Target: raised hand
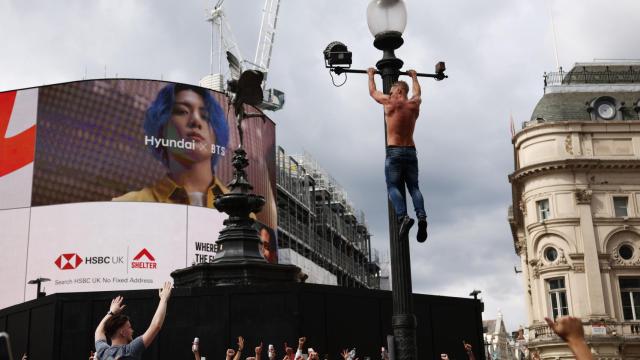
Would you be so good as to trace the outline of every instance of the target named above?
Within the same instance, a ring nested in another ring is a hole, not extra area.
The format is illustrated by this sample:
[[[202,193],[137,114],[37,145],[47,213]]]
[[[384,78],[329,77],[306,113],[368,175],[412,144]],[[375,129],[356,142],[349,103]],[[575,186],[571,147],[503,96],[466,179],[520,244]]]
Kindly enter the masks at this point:
[[[345,360],[347,360],[349,357],[349,353],[348,349],[344,349],[341,353],[342,358]]]
[[[110,313],[111,311],[114,315],[119,313],[127,306],[123,304],[123,297],[121,296],[117,296],[116,298],[112,299],[110,307]]]
[[[243,337],[242,336],[238,336],[238,351],[242,351],[244,349],[244,345],[245,341]]]
[[[290,347],[288,346],[286,342],[284,343],[286,356],[288,356],[289,360],[294,360],[295,356],[294,350]]]
[[[565,316],[558,319],[555,322],[545,316],[545,319],[550,328],[560,337],[565,341],[575,356],[576,360],[592,360],[593,356],[589,347],[585,341],[584,336],[584,332],[582,322],[579,318]]]
[[[169,298],[171,294],[172,289],[172,285],[171,282],[165,282],[162,288],[160,289],[159,290],[159,296],[161,300],[163,300],[167,301]]]
[[[415,79],[417,76],[417,72],[415,70],[411,69],[412,70],[408,70],[407,73],[411,78]]]
[[[369,77],[373,77],[375,75],[376,69],[372,67],[370,67],[367,69],[367,73]]]
[[[545,320],[551,329],[560,337],[567,342],[584,339],[584,332],[582,323],[580,319],[573,317],[565,316],[560,318],[555,322],[549,318],[545,316]]]
[[[255,353],[256,357],[259,357],[261,355],[263,347],[263,343],[261,342],[259,346],[255,347]]]
[[[303,349],[304,345],[306,341],[306,337],[300,337],[298,341],[298,347],[299,349]]]

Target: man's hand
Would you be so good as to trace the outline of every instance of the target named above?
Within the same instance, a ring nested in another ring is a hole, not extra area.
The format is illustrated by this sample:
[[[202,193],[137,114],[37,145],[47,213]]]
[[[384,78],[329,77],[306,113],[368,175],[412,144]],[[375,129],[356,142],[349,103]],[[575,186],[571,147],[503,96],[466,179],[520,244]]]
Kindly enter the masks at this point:
[[[285,344],[284,342],[286,357],[287,355],[290,360],[294,360],[295,354],[293,349],[287,345],[286,341]]]
[[[472,345],[468,343],[464,342],[464,347],[466,352],[468,352],[472,351]]]
[[[298,349],[303,350],[304,345],[306,341],[306,337],[300,337],[298,341]]]
[[[172,289],[172,285],[171,282],[165,282],[163,286],[163,288],[159,289],[159,294],[160,300],[167,301],[168,301],[169,298],[171,294]]]
[[[581,320],[577,318],[568,316],[565,316],[560,318],[555,322],[545,316],[545,320],[551,329],[560,337],[565,341],[575,356],[576,360],[592,360],[593,357],[589,348],[584,338],[584,332]]]
[[[260,354],[261,355],[263,347],[263,343],[261,342],[259,346],[255,347],[255,352],[257,358]]]
[[[415,70],[411,69],[412,70],[408,70],[407,73],[412,79],[416,79],[417,77],[417,72]]]
[[[341,353],[342,358],[345,360],[347,360],[349,357],[349,353],[348,349],[344,349]]]
[[[367,73],[369,77],[369,78],[373,78],[375,74],[375,72],[378,70],[374,69],[376,68],[370,67],[367,69]]]
[[[229,359],[233,358],[233,357],[235,354],[235,350],[231,349],[227,349],[226,354],[226,358]]]
[[[242,336],[238,336],[238,351],[243,351],[244,347],[244,343],[245,341],[243,337]]]
[[[112,299],[112,301],[110,307],[110,312],[111,312],[115,315],[121,312],[121,311],[127,306],[122,304],[123,300],[123,296],[117,296],[116,298]]]
[[[584,340],[584,332],[581,320],[577,318],[568,316],[560,317],[556,322],[545,316],[545,320],[551,329],[560,337],[567,342],[573,342],[581,340]]]

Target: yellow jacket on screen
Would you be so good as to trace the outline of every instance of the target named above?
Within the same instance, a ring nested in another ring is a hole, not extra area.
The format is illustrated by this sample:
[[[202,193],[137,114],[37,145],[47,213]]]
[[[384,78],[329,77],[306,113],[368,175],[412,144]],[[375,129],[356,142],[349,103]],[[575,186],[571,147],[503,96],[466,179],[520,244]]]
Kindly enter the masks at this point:
[[[153,202],[190,205],[189,197],[185,189],[177,184],[167,176],[166,176],[150,187],[146,187],[138,191],[133,191],[112,199],[112,201],[127,202]],[[218,178],[214,177],[212,184],[208,188],[206,196],[206,207],[211,208],[215,208],[214,203],[215,196],[223,194],[229,191],[225,185],[220,182]]]

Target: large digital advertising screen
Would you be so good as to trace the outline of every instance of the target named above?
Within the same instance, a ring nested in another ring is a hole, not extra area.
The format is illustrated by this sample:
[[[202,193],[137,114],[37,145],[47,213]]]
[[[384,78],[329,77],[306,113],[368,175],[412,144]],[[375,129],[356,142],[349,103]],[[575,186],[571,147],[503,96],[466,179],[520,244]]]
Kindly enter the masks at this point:
[[[213,261],[217,248],[215,242],[227,216],[215,209],[214,198],[229,191],[227,185],[232,177],[232,156],[239,143],[234,111],[225,94],[190,85],[150,80],[106,79],[82,81],[0,93],[0,219],[1,231],[0,281],[10,285],[9,293],[0,300],[0,308],[35,297],[35,290],[25,284],[28,280],[42,277],[52,279],[44,285],[48,293],[62,292],[154,288],[169,278],[171,271],[194,264]],[[244,147],[249,157],[248,177],[254,192],[267,200],[263,210],[255,215],[256,228],[262,239],[262,252],[268,262],[277,263],[275,184],[275,124],[268,119],[252,118],[243,121]]]

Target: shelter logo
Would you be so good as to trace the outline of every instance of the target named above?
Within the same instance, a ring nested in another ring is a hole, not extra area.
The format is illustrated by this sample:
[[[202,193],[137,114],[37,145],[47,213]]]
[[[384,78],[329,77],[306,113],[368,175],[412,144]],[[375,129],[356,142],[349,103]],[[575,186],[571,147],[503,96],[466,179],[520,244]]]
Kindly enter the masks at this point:
[[[75,253],[69,253],[67,254],[63,254],[58,257],[54,262],[59,269],[64,270],[72,270],[77,268],[83,261],[79,255]]]
[[[135,269],[157,269],[157,264],[153,255],[145,248],[144,248],[135,256],[131,265]]]

